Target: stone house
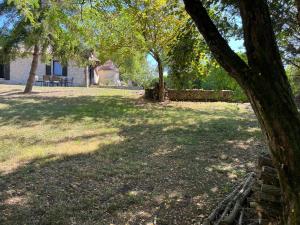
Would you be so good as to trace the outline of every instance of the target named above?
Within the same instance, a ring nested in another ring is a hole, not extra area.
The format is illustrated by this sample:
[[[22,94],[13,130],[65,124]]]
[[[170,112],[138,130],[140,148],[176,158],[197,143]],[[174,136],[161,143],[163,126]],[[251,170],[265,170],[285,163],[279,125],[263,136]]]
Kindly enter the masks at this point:
[[[85,86],[88,84],[115,85],[119,85],[119,71],[117,67],[110,60],[101,66],[94,67],[90,67],[87,78],[85,74],[85,68],[76,64],[75,62],[69,61],[67,65],[63,65],[57,60],[51,60],[49,63],[39,62],[36,73],[37,80],[42,80],[44,75],[49,75],[62,76],[70,78],[73,78],[73,82],[74,86]],[[28,78],[31,66],[32,58],[31,56],[21,58],[20,57],[10,61],[9,63],[0,63],[0,83],[15,84],[25,84]]]
[[[121,85],[120,79],[119,70],[115,64],[110,60],[107,60],[103,65],[99,66],[97,66],[94,70],[94,83],[100,85],[119,86]]]
[[[55,60],[51,60],[49,63],[45,64],[44,62],[40,61],[37,68],[36,75],[38,79],[42,80],[44,75],[48,75],[63,76],[73,78],[74,85],[81,86],[85,85],[84,68],[79,66],[72,62],[69,62],[67,66],[63,66],[59,61]],[[16,84],[25,84],[28,78],[31,66],[32,57],[28,56],[23,58],[17,58],[5,64],[0,62],[0,77],[1,83]]]

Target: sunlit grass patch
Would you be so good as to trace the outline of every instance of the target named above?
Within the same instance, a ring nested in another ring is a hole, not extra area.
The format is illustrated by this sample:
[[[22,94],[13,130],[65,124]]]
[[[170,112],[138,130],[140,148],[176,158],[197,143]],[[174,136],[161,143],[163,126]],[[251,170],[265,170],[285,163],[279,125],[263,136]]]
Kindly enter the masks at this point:
[[[35,88],[33,95],[21,95],[22,86],[0,86],[0,214],[0,224],[134,224],[153,223],[154,219],[159,224],[189,224],[204,217],[214,205],[244,174],[255,166],[255,154],[265,148],[261,138],[261,133],[254,115],[249,104],[243,104],[216,102],[210,103],[185,102],[155,103],[142,100],[140,91],[88,88]]]

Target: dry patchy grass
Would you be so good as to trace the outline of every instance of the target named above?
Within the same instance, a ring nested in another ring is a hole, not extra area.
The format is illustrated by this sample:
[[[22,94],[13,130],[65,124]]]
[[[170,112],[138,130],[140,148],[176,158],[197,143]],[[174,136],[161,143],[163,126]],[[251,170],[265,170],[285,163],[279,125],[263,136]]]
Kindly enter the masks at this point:
[[[33,95],[21,95],[22,86],[10,86],[0,85],[0,94],[0,224],[89,224],[151,224],[155,222],[160,225],[167,224],[197,224],[203,219],[220,198],[248,171],[253,169],[256,153],[264,149],[257,122],[248,104],[218,103],[197,103],[171,102],[167,104],[159,104],[140,101],[140,92],[123,90],[74,88],[35,88]]]

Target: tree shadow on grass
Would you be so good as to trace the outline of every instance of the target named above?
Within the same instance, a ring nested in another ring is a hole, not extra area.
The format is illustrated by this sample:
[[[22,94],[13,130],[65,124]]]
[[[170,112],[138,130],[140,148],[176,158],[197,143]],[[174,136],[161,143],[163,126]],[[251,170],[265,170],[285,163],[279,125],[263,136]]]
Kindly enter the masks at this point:
[[[1,121],[1,125],[8,125],[11,123],[17,123],[26,126],[33,122],[37,122],[42,120],[46,122],[56,121],[68,119],[69,122],[77,122],[85,118],[92,118],[95,122],[98,120],[109,120],[118,117],[126,117],[130,115],[134,109],[126,101],[131,99],[123,99],[118,96],[81,96],[79,97],[70,97],[66,98],[62,97],[56,97],[46,98],[40,97],[5,99],[1,99],[0,103],[9,105],[9,110],[7,108],[0,110]]]
[[[233,109],[210,111],[178,108],[149,103],[141,106],[135,104],[135,100],[121,96],[94,96],[60,97],[27,96],[23,98],[1,98],[0,103],[8,106],[0,109],[0,126],[17,126],[21,128],[32,126],[41,121],[54,126],[62,124],[86,123],[87,120],[97,124],[102,123],[110,127],[118,128],[118,135],[123,138],[117,142],[99,146],[95,151],[86,154],[66,155],[52,153],[29,161],[12,172],[0,174],[0,224],[143,224],[157,220],[157,224],[192,224],[200,221],[223,194],[229,191],[234,183],[252,168],[255,154],[264,147],[256,144],[256,137],[260,137],[260,131],[248,129],[257,127],[257,121],[242,118],[239,112]],[[106,137],[109,133],[96,132],[91,134],[79,134],[71,140],[87,140]],[[43,140],[35,137],[30,142],[23,140],[30,146],[40,145]],[[57,141],[47,140],[54,145],[58,142],[68,142],[71,138],[63,138]],[[8,138],[13,139],[18,137],[11,134]]]
[[[95,122],[99,122],[111,123],[115,122],[132,123],[136,121],[146,121],[149,119],[170,116],[174,121],[178,121],[182,120],[182,116],[187,117],[194,117],[197,115],[211,115],[211,113],[203,110],[181,109],[175,108],[171,106],[161,106],[157,104],[153,104],[149,103],[149,107],[138,107],[135,103],[134,99],[116,95],[114,96],[94,96],[64,97],[54,97],[32,96],[21,98],[1,98],[0,103],[9,106],[4,108],[0,108],[0,124],[1,126],[17,124],[24,127],[30,126],[35,122],[44,121],[42,122],[56,123],[62,121],[66,121],[70,123],[79,122],[88,118]],[[215,113],[220,115],[223,117],[232,117],[236,116],[236,111],[228,108],[227,110]]]
[[[124,138],[117,143],[101,146],[93,152],[71,156],[55,154],[33,160],[11,172],[0,176],[0,224],[139,224],[144,224],[157,220],[157,224],[192,224],[201,221],[220,197],[227,193],[237,180],[253,167],[256,153],[264,147],[260,143],[257,147],[252,137],[260,137],[260,131],[252,131],[247,128],[258,126],[255,121],[236,119],[236,112],[229,111],[218,119],[202,120],[195,124],[189,124],[184,120],[196,114],[210,114],[204,111],[183,109],[168,107],[168,109],[159,107],[149,110],[145,107],[138,108],[130,99],[111,97],[84,97],[70,99],[58,98],[49,100],[38,99],[39,103],[30,108],[33,103],[9,101],[10,111],[0,110],[3,125],[19,122],[21,126],[26,126],[31,122],[42,120],[47,121],[67,119],[74,122],[89,117],[96,121],[106,122],[119,127],[119,135]],[[149,123],[153,117],[161,118],[159,123]],[[120,119],[114,123],[114,118]],[[223,153],[226,157],[220,157]],[[172,120],[167,119],[171,116]]]

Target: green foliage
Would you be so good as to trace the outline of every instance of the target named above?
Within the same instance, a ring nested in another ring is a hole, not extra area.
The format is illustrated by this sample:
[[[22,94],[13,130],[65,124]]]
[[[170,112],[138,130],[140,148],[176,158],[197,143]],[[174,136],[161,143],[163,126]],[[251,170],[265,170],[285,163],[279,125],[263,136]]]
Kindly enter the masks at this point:
[[[299,56],[300,48],[300,27],[297,21],[297,9],[295,6],[295,0],[269,0],[269,5],[272,22],[273,27],[276,37],[277,42],[283,61],[287,64],[292,64],[295,66],[300,67],[300,60]]]
[[[36,24],[37,20],[37,14],[41,14],[38,12],[42,12],[39,10],[40,6],[40,2],[42,1],[36,0],[6,0],[8,1],[3,1],[9,5],[14,5],[14,6],[19,13],[25,20],[29,20],[31,24],[39,26],[40,25]]]
[[[149,86],[151,81],[153,78],[150,68],[146,59],[146,55],[141,53],[137,52],[134,54],[122,59],[123,60],[119,68],[120,68],[121,76],[122,80],[128,81],[130,80],[134,82],[139,86],[141,86],[145,87]]]
[[[3,45],[10,49],[10,56],[12,51],[12,45],[18,51],[20,44],[25,45],[28,49],[37,43],[41,46],[44,60],[54,57],[65,63],[71,58],[82,64],[87,64],[87,58],[92,50],[103,63],[109,59],[111,59],[119,66],[123,80],[131,80],[139,85],[146,86],[152,78],[152,74],[146,60],[146,54],[153,50],[163,52],[162,50],[171,36],[167,34],[173,31],[175,14],[169,15],[168,4],[164,1],[156,1],[153,4],[147,1],[142,2],[138,1],[133,4],[120,4],[115,1],[100,1],[92,5],[84,1],[80,4],[75,4],[71,1],[64,1],[60,2],[48,0],[46,5],[41,6],[39,1],[32,0],[27,2],[22,0],[14,0],[13,9],[22,17],[20,28],[24,29],[23,23],[27,23],[30,31],[21,36],[20,32],[10,31],[8,37]],[[162,15],[158,16],[162,9],[165,16],[165,23],[161,22]],[[158,29],[152,29],[154,25]],[[141,7],[146,6],[143,11]],[[49,55],[49,49],[51,49],[51,54]],[[177,17],[177,24],[180,20]],[[163,25],[155,24],[158,22]],[[35,31],[39,28],[39,32]],[[15,37],[19,37],[17,41]]]
[[[234,99],[232,100],[241,101],[246,101],[247,99],[242,89],[241,88],[234,79],[230,77],[226,71],[222,68],[218,66],[216,67],[211,68],[207,76],[203,77],[202,82],[202,87],[203,89],[212,90],[230,90],[234,91]]]
[[[191,21],[187,21],[184,27],[180,30],[180,34],[174,40],[170,45],[170,50],[168,55],[169,63],[169,74],[171,83],[168,87],[179,89],[192,89],[197,88],[197,89],[222,90],[230,90],[234,91],[234,100],[239,101],[245,101],[246,97],[239,85],[227,74],[227,72],[220,67],[212,56],[203,38],[199,33],[195,26]],[[214,21],[222,24],[221,26],[222,32],[227,33],[227,37],[232,36],[234,32],[234,27],[232,27],[232,21],[222,22],[226,14],[223,13],[213,17]],[[217,6],[210,8],[210,13],[214,12]],[[240,57],[245,60],[245,54],[240,54]],[[232,30],[231,34],[228,30]]]
[[[134,34],[140,46],[138,51],[150,54],[156,61],[160,65],[164,68],[166,65],[166,56],[169,49],[169,43],[174,40],[179,32],[179,30],[185,22],[187,17],[183,8],[183,5],[176,0],[156,0],[152,1],[144,0],[135,0],[133,1],[123,1],[123,5],[119,3],[117,4],[119,8],[118,10],[121,15],[126,15],[129,19],[130,23],[126,23],[126,28],[130,30],[130,32]]]
[[[297,9],[295,4],[295,0],[267,0],[272,21],[273,29],[275,33],[278,46],[283,60],[285,64],[292,64],[299,68],[300,64],[299,58],[300,44],[300,27],[297,21]],[[233,37],[242,40],[243,38],[242,33],[241,20],[239,11],[238,6],[238,1],[228,0],[203,0],[203,2],[207,7],[211,13],[210,15],[224,37],[228,39],[227,37]],[[221,20],[217,19],[221,16]]]
[[[211,90],[234,90],[234,100],[239,101],[245,101],[246,97],[237,83],[229,76],[225,70],[220,67],[212,57],[202,37],[197,30],[194,24],[189,20],[182,29],[180,33],[177,37],[171,44],[171,49],[168,54],[169,60],[169,88],[186,89],[201,88]],[[245,55],[241,54],[241,58],[245,58]]]
[[[164,81],[166,85],[167,88],[174,88],[174,85],[170,77],[171,76],[164,76]],[[159,78],[157,77],[154,78],[153,77],[150,83],[149,82],[149,87],[153,88],[158,84],[159,80]]]
[[[294,95],[299,95],[300,93],[300,69],[291,65],[286,68],[286,73],[292,89]]]
[[[170,42],[174,39],[187,18],[182,5],[175,0],[156,0],[152,1],[144,0],[140,0],[136,1],[133,1],[134,3],[130,5],[127,11],[133,20],[138,33],[143,37],[145,47],[154,57],[157,53],[161,56],[165,55],[168,49]]]
[[[153,73],[146,61],[146,55],[151,54],[156,61],[161,61],[164,67],[166,65],[165,58],[166,54],[169,49],[169,42],[175,38],[181,26],[185,20],[183,6],[175,0],[160,0],[150,1],[146,0],[122,1],[112,1],[114,0],[96,4],[94,8],[84,7],[82,12],[83,18],[83,22],[88,29],[87,41],[93,46],[97,56],[101,61],[112,60],[119,66],[122,79],[127,80],[131,80],[142,86],[148,86],[150,81],[153,77]]]
[[[82,57],[82,53],[85,48],[86,42],[84,38],[86,34],[85,29],[85,24],[80,23],[80,15],[77,11],[79,6],[68,1],[40,1],[34,0],[28,1],[18,0],[4,1],[0,8],[0,14],[3,15],[6,20],[11,19],[11,21],[3,23],[1,28],[3,34],[0,43],[2,53],[10,58],[14,58],[17,56],[23,56],[27,54],[31,54],[31,50],[34,45],[39,45],[41,50],[42,59],[46,61],[50,58],[54,57],[64,62],[71,58],[74,60],[81,61],[87,57]]]
[[[215,63],[211,58],[206,45],[202,37],[200,36],[191,20],[190,19],[180,31],[176,38],[170,45],[170,50],[168,54],[169,72],[172,83],[172,87],[179,89],[183,89],[200,88],[200,76],[206,74],[209,67]]]

